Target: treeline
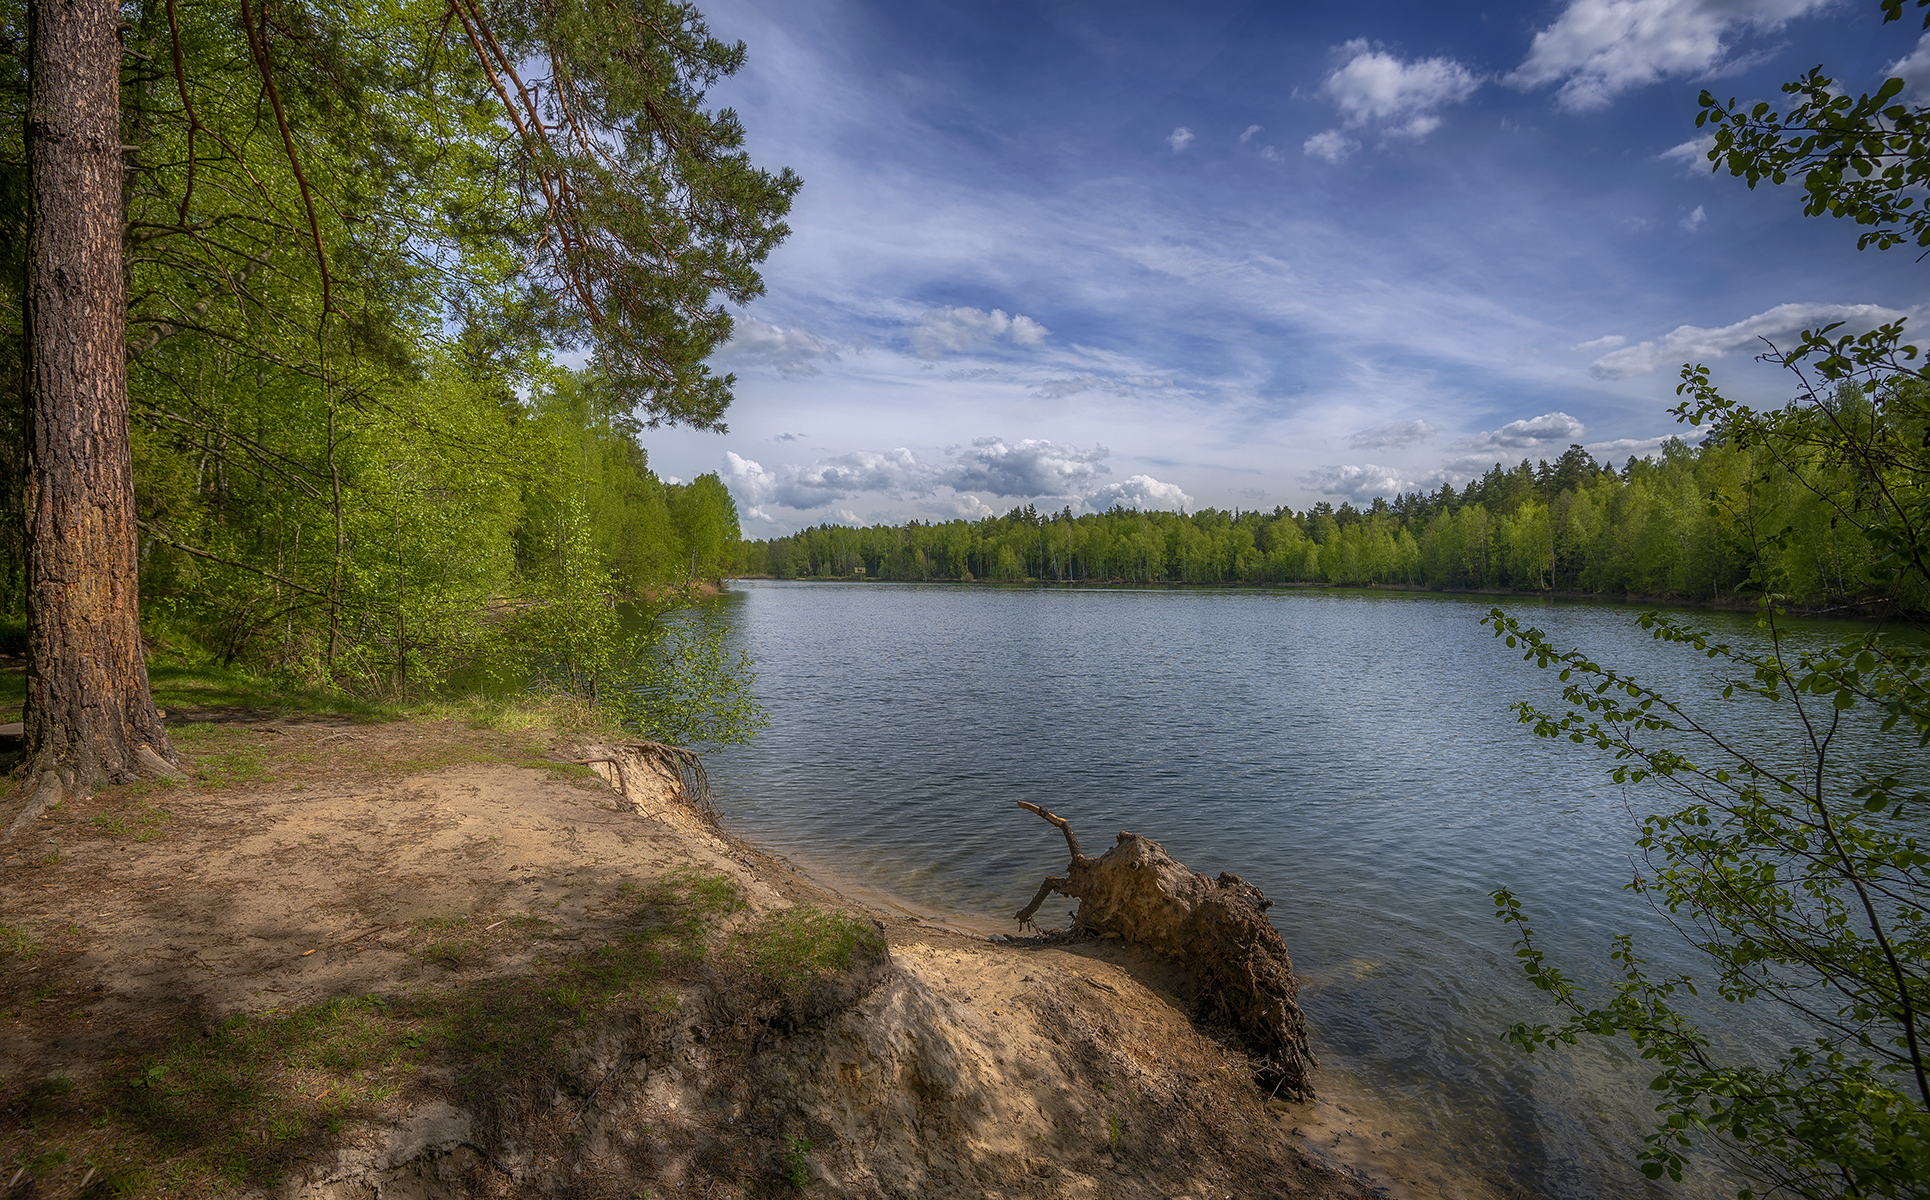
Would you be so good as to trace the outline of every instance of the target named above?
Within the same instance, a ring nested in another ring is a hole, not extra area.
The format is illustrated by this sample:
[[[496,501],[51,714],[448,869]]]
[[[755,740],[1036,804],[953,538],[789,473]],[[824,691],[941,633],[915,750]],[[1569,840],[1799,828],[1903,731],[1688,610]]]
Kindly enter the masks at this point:
[[[1838,536],[1833,503],[1859,504],[1857,496],[1831,494],[1826,463],[1802,465],[1808,483],[1825,482],[1821,496],[1758,449],[1737,448],[1717,434],[1696,448],[1672,439],[1655,455],[1612,467],[1573,445],[1556,460],[1495,467],[1466,486],[1375,500],[1368,508],[1320,503],[1305,511],[1202,511],[1186,514],[1119,509],[1093,514],[1039,512],[1030,506],[983,520],[854,528],[824,524],[786,537],[742,543],[734,559],[737,572],[781,578],[850,577],[895,580],[1092,581],[1198,583],[1309,583],[1630,594],[1704,601],[1725,600],[1747,586],[1752,561],[1773,557],[1792,602],[1815,608],[1857,603],[1878,597],[1866,574],[1867,543]]]
[[[704,88],[737,69],[745,49],[711,39],[695,8],[665,0],[559,1],[535,9],[411,0],[392,5],[128,0],[123,10],[128,385],[145,631],[160,649],[371,691],[432,685],[467,664],[528,665],[541,659],[532,612],[683,593],[721,574],[740,537],[733,502],[714,474],[672,485],[652,473],[639,434],[664,421],[719,429],[731,382],[703,365],[732,327],[723,299],[742,304],[762,290],[755,267],[780,237],[796,178],[750,165],[734,115],[704,109]],[[0,375],[20,380],[27,236],[25,7],[0,4],[0,260]],[[15,385],[0,415],[0,612],[25,619],[28,422]]]

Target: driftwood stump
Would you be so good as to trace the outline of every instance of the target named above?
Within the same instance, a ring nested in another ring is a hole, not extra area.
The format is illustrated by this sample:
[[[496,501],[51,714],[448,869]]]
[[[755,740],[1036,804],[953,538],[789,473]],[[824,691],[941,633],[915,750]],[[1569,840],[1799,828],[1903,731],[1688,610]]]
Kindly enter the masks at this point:
[[[1256,1063],[1260,1087],[1304,1099],[1312,1097],[1311,1075],[1317,1064],[1308,1045],[1305,1019],[1297,1003],[1297,986],[1287,948],[1264,914],[1273,904],[1257,888],[1226,872],[1213,881],[1173,860],[1157,843],[1129,832],[1119,832],[1115,846],[1097,859],[1084,854],[1068,821],[1038,806],[1020,801],[1020,805],[1061,829],[1072,857],[1065,876],[1048,878],[1017,919],[1024,926],[1054,892],[1080,900],[1073,931],[1114,935],[1145,946],[1190,972],[1198,988],[1198,1014],[1207,1023],[1229,1026],[1241,1047]]]

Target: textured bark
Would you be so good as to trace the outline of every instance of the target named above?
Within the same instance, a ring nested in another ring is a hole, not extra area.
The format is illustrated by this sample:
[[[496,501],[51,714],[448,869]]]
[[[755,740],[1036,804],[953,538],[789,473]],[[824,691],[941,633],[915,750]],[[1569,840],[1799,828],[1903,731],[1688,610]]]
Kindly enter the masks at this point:
[[[1080,899],[1074,931],[1117,936],[1150,949],[1185,969],[1195,980],[1199,1013],[1207,1025],[1225,1025],[1256,1064],[1260,1087],[1304,1099],[1313,1096],[1311,1077],[1317,1064],[1309,1046],[1305,1019],[1297,1003],[1297,985],[1287,948],[1264,914],[1273,905],[1259,889],[1226,872],[1213,881],[1173,860],[1156,842],[1125,831],[1118,834],[1116,845],[1100,858],[1085,855],[1067,821],[1037,805],[1020,804],[1060,828],[1072,857],[1065,876],[1048,878],[1017,919],[1027,924],[1047,897],[1055,893]]]
[[[66,791],[84,794],[106,783],[171,772],[174,756],[149,691],[138,622],[137,547],[126,382],[126,287],[123,263],[124,204],[119,105],[120,9],[116,0],[33,0],[29,10],[31,82],[26,132],[32,203],[27,304],[30,468],[28,478],[30,664],[25,722],[26,758],[35,779],[57,772]]]

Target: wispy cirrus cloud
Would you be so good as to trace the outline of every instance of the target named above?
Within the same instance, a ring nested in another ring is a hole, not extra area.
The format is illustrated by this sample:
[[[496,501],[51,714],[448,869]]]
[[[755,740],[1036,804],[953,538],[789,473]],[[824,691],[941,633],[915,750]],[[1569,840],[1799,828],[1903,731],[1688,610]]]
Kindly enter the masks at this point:
[[[1764,350],[1766,341],[1787,340],[1801,331],[1843,321],[1848,332],[1860,332],[1894,320],[1915,315],[1920,309],[1904,311],[1871,304],[1843,305],[1812,303],[1786,303],[1723,327],[1679,326],[1665,336],[1612,351],[1593,361],[1588,371],[1598,379],[1614,380],[1676,366],[1693,359],[1719,358],[1740,349]]]
[[[1356,431],[1348,436],[1348,445],[1360,449],[1398,448],[1420,444],[1440,433],[1441,429],[1421,419],[1389,424],[1370,429]]]

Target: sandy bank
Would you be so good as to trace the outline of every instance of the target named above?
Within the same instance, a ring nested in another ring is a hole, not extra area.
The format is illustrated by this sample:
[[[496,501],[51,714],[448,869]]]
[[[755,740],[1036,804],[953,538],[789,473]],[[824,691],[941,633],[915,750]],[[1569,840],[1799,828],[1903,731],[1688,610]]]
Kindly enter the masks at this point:
[[[181,746],[198,764],[190,786],[119,789],[45,814],[0,849],[0,1197],[143,1196],[403,1197],[692,1195],[1171,1197],[1479,1195],[1472,1185],[1356,1102],[1267,1103],[1229,1053],[1190,1026],[1183,981],[1119,942],[987,942],[970,919],[940,920],[839,880],[828,887],[702,825],[667,793],[633,779],[626,799],[547,737],[435,723],[372,725],[176,713]],[[797,956],[798,931],[830,930],[855,942],[846,958]]]

